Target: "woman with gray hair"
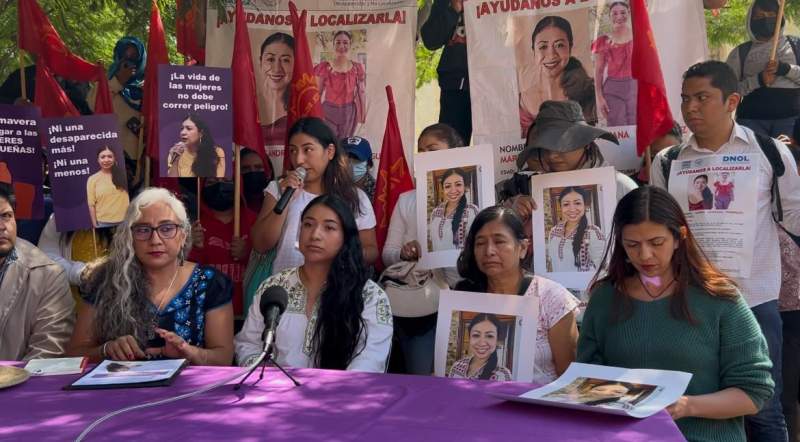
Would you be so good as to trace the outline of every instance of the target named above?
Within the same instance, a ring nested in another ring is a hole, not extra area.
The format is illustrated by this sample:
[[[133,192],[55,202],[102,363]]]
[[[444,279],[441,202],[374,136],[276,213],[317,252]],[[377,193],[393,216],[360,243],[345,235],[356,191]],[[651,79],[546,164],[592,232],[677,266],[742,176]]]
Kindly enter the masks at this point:
[[[232,284],[229,278],[213,268],[185,261],[191,242],[191,229],[184,205],[166,189],[149,188],[137,196],[129,206],[125,218],[116,230],[109,255],[84,273],[82,288],[84,302],[79,306],[77,323],[67,350],[68,355],[89,357],[93,361],[108,359],[123,361],[159,358],[185,358],[194,365],[230,365],[233,359],[233,337]]]

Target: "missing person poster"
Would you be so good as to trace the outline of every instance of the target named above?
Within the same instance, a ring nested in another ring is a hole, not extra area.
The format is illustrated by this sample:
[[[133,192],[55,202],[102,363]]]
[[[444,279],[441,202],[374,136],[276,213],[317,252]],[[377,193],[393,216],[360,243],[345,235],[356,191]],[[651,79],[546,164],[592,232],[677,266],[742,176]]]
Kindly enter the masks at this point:
[[[232,146],[233,126],[231,73],[229,69],[188,66],[159,65],[159,132],[160,177],[203,177],[230,178],[232,174]]]
[[[584,117],[589,123],[609,128],[620,140],[620,146],[604,142],[600,147],[607,161],[621,171],[634,171],[640,163],[635,152],[636,94],[637,90],[631,67],[634,34],[631,24],[630,4],[625,1],[599,0],[521,0],[508,2],[472,1],[465,4],[464,15],[466,26],[474,143],[491,143],[498,151],[495,156],[496,180],[504,180],[516,171],[515,159],[524,146],[526,135],[545,100],[574,100],[582,106]],[[672,32],[655,35],[663,66],[668,66],[663,75],[679,75],[690,65],[705,58],[706,48],[695,41],[705,41],[702,5],[695,0],[649,0],[648,7],[652,22],[663,21],[673,24]],[[676,21],[673,16],[702,24],[684,33],[675,33],[674,29],[687,29],[686,22]],[[680,81],[667,81],[669,96],[679,97]],[[689,7],[689,3],[700,5]]]
[[[118,134],[118,124],[114,115],[104,114],[87,116],[41,119],[41,130],[48,156],[48,163],[57,231],[61,232],[114,226],[123,220],[129,204],[127,188],[127,176],[122,149]]]
[[[734,277],[749,277],[751,272],[755,237],[757,225],[757,204],[759,187],[764,184],[759,182],[759,169],[760,155],[738,154],[708,156],[692,160],[676,160],[672,162],[668,185],[669,191],[676,199],[684,211],[693,234],[709,259],[723,272]]]
[[[366,138],[374,146],[379,146],[384,134],[388,103],[384,89],[390,84],[394,91],[399,125],[409,161],[413,152],[415,71],[414,49],[415,45],[417,2],[413,0],[376,0],[365,2],[346,0],[295,0],[298,10],[308,9],[307,37],[315,73],[321,93],[321,105],[326,120],[340,139],[355,136]],[[244,4],[247,19],[258,94],[259,114],[265,141],[265,149],[278,176],[282,170],[290,86],[294,63],[294,42],[287,0],[252,0]],[[231,0],[219,16],[211,1],[208,8],[206,40],[206,66],[230,67],[234,36],[234,5]],[[375,150],[373,174],[378,170],[379,150]]]
[[[484,379],[500,381],[532,381],[534,377],[535,346],[539,309],[539,303],[536,298],[527,296],[516,296],[443,290],[440,294],[436,334],[435,361],[435,375],[464,379]]]
[[[15,210],[15,219],[42,219],[44,215],[43,188],[43,158],[38,131],[38,121],[40,117],[39,107],[26,106],[0,105],[0,186],[5,186],[14,193],[16,201]]]

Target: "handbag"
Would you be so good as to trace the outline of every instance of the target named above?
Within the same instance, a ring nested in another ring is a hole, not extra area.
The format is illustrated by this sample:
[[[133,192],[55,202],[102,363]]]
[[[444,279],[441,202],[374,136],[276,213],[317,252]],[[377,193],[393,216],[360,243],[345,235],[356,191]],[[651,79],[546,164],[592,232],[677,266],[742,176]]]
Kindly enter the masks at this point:
[[[416,270],[417,262],[402,261],[386,268],[379,278],[379,283],[384,289],[388,296],[393,316],[412,318],[430,315],[438,311],[439,295],[441,290],[449,288],[441,269],[427,270]]]

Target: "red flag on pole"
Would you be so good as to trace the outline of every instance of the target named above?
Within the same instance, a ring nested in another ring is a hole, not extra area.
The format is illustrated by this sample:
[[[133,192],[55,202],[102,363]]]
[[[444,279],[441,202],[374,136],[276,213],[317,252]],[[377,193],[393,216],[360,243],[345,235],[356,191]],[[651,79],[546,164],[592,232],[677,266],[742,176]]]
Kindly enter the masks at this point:
[[[76,116],[80,115],[79,112],[56,81],[49,69],[43,62],[36,65],[36,74],[34,98],[34,104],[41,108],[41,113],[42,117],[53,117]]]
[[[631,64],[633,77],[637,80],[638,90],[637,94],[636,137],[637,155],[642,156],[647,148],[654,140],[670,131],[674,124],[673,118],[669,106],[658,54],[645,2],[644,0],[632,0],[631,5],[633,36],[633,51]]]
[[[384,137],[381,149],[379,166],[373,203],[376,219],[376,235],[378,250],[382,250],[388,233],[390,219],[397,201],[400,194],[414,188],[409,168],[406,161],[397,117],[396,108],[391,86],[386,85],[386,90],[389,106]],[[376,267],[379,271],[383,266],[379,256]]]
[[[315,75],[306,33],[306,23],[307,11],[303,10],[302,14],[298,16],[296,5],[290,0],[289,7],[291,16],[293,33],[295,41],[294,58],[294,65],[290,88],[290,98],[287,115],[287,130],[292,127],[297,120],[306,117],[317,117],[322,118],[323,114],[320,102],[321,98],[317,81]],[[284,154],[284,170],[291,169],[287,139]]]
[[[148,61],[145,68],[145,81],[143,94],[142,113],[144,120],[147,146],[145,151],[152,161],[152,170],[157,176],[158,166],[158,123],[157,119],[158,113],[158,64],[169,64],[168,53],[164,34],[164,30],[157,3],[153,0],[151,6],[150,26],[147,47],[147,53]]]
[[[66,79],[78,81],[96,81],[98,89],[97,100],[95,107],[95,113],[113,113],[112,103],[105,70],[102,65],[93,64],[74,54],[69,50],[43,11],[35,0],[19,0],[18,5],[18,40],[19,48],[38,56],[37,66],[47,66],[52,74],[58,75]]]
[[[234,124],[233,139],[234,143],[251,148],[259,154],[266,168],[269,163],[265,150],[262,131],[258,119],[257,91],[252,61],[251,47],[244,10],[241,0],[236,0],[236,13],[234,45],[231,66],[233,78],[233,116]]]
[[[202,19],[199,9],[202,7],[197,0],[177,0],[176,33],[177,51],[203,65],[205,64],[205,50],[198,37],[197,29],[198,21]]]

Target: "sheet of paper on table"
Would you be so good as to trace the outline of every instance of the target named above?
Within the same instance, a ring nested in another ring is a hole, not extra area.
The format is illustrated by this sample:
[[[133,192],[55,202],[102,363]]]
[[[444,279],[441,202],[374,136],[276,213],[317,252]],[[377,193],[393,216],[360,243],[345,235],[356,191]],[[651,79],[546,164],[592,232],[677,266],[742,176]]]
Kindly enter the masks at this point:
[[[649,417],[677,401],[684,393],[693,374],[683,372],[648,369],[630,369],[579,363],[572,363],[564,374],[551,383],[518,396],[491,393],[492,395],[512,401],[530,403],[548,406],[643,418]]]
[[[60,375],[73,374],[78,374],[82,373],[88,361],[86,357],[70,357],[66,358],[38,359],[31,360],[25,365],[24,369],[36,376]]]
[[[157,386],[168,385],[172,380],[186,364],[186,359],[168,359],[164,360],[142,361],[115,361],[105,360],[89,372],[67,387],[71,389],[92,388],[105,388],[147,386]]]

